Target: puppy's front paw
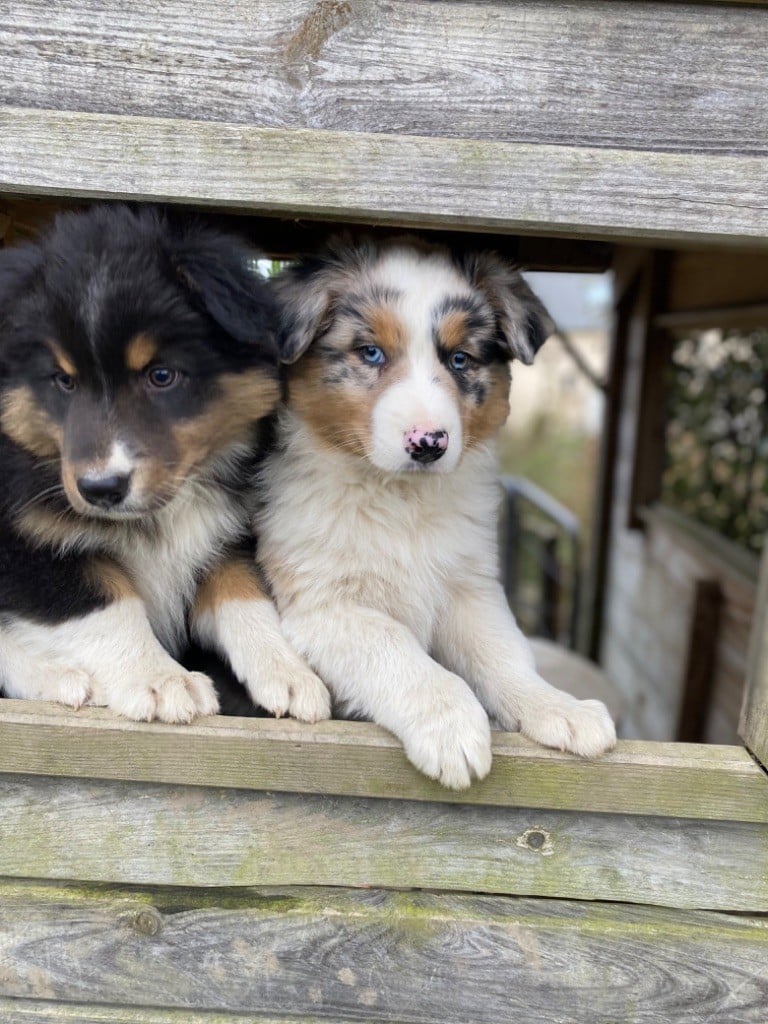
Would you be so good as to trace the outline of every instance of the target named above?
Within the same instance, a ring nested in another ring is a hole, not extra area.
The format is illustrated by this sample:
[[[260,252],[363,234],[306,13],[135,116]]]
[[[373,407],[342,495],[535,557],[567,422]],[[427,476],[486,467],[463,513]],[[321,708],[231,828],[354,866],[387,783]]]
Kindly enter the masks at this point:
[[[564,693],[558,693],[556,697],[543,701],[534,708],[526,709],[521,718],[521,731],[527,736],[545,746],[575,753],[588,758],[596,757],[612,748],[616,742],[615,725],[605,705],[597,700],[578,700]]]
[[[273,656],[267,668],[263,669],[258,679],[249,679],[246,684],[253,701],[277,717],[287,715],[311,723],[331,718],[331,697],[326,685],[297,657],[283,657]]]
[[[475,778],[481,779],[487,775],[492,763],[490,722],[484,710],[462,681],[453,676],[461,685],[461,690],[455,687],[441,687],[434,699],[410,719],[409,726],[401,735],[407,757],[422,772],[448,788],[457,789],[467,788]]]
[[[180,665],[160,669],[139,679],[133,679],[117,693],[113,692],[109,701],[110,707],[127,717],[136,720],[151,721],[156,719],[168,723],[189,723],[197,716],[214,715],[218,710],[218,702],[212,682],[204,673],[185,671]]]
[[[38,677],[36,699],[56,702],[77,709],[91,701],[94,688],[94,682],[87,672],[74,668],[69,668],[52,664],[40,665],[37,671]]]

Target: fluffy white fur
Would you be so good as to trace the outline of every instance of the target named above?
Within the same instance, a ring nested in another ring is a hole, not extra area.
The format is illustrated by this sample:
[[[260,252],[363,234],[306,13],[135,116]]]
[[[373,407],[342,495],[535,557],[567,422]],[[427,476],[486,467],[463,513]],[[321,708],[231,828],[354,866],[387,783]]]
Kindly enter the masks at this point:
[[[426,774],[453,788],[468,787],[473,776],[482,778],[491,767],[489,712],[504,729],[521,731],[543,744],[593,757],[613,745],[616,735],[608,712],[599,701],[579,701],[549,685],[537,675],[530,647],[515,622],[497,579],[495,521],[498,499],[494,455],[487,449],[470,452],[453,474],[409,474],[400,478],[383,476],[357,457],[321,448],[291,413],[283,414],[287,449],[271,461],[267,474],[267,508],[260,522],[260,549],[295,578],[290,597],[277,592],[284,632],[294,647],[322,677],[346,712],[371,718],[401,738],[409,759]]]
[[[328,685],[343,713],[370,718],[399,736],[412,763],[448,787],[461,788],[486,775],[492,765],[489,714],[505,729],[519,730],[543,744],[593,757],[614,745],[615,729],[606,708],[599,701],[579,701],[553,688],[537,674],[531,649],[515,622],[497,578],[496,515],[499,498],[495,455],[491,444],[462,445],[457,389],[447,384],[432,341],[429,310],[441,294],[460,294],[469,287],[451,266],[435,267],[435,260],[398,253],[372,271],[375,280],[402,292],[396,309],[408,328],[408,367],[372,402],[369,452],[363,457],[320,441],[306,422],[289,408],[281,414],[279,444],[265,466],[265,507],[258,520],[259,558],[272,583],[286,636]],[[403,433],[417,423],[448,430],[451,437],[446,457],[424,468],[414,467],[403,447]]]
[[[154,634],[141,601],[137,598],[113,602],[103,610],[53,626],[43,626],[18,618],[4,626],[3,632],[14,649],[23,649],[27,668],[34,669],[26,684],[35,686],[36,665],[61,665],[63,685],[68,687],[55,698],[76,706],[86,702],[107,705],[129,718],[141,720],[157,719],[167,722],[189,722],[197,715],[210,715],[217,711],[218,703],[211,681],[203,674],[184,670],[163,648]],[[9,696],[26,697],[37,695],[20,691],[12,676],[4,682]]]
[[[185,644],[188,609],[192,606],[198,581],[242,531],[242,514],[225,491],[209,489],[191,480],[155,517],[156,531],[148,536],[115,534],[111,552],[126,571],[136,590],[137,598],[113,602],[106,609],[55,626],[19,619],[0,625],[0,680],[8,697],[54,700],[75,707],[86,703],[105,704],[129,718],[187,723],[197,715],[216,714],[218,703],[212,682],[202,673],[187,671],[171,657]],[[312,721],[330,717],[330,697],[326,688],[291,649],[282,633],[274,606],[267,600],[222,601],[216,611],[193,617],[190,626],[198,640],[221,653],[256,702],[270,711]],[[83,551],[96,540],[85,524],[82,532],[74,537],[74,546]]]
[[[288,645],[282,632],[276,609],[270,600],[228,600],[193,617],[191,624],[192,632],[201,644],[218,652],[228,660],[235,675],[245,686],[254,702],[278,717],[288,714],[298,719],[311,722],[329,718],[331,714],[330,694],[321,681]]]

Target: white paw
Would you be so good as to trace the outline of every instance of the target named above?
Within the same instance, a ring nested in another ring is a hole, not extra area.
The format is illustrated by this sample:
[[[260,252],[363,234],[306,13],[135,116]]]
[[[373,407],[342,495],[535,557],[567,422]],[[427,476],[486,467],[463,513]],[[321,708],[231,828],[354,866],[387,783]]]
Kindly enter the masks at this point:
[[[520,728],[525,735],[543,745],[564,751],[572,752],[588,758],[596,757],[612,748],[616,742],[615,726],[605,705],[597,700],[578,700],[566,694],[559,693],[553,698],[547,698],[524,710],[521,719]]]
[[[109,706],[128,718],[146,721],[158,720],[169,723],[189,723],[197,716],[214,715],[218,710],[218,702],[212,682],[205,674],[197,672],[187,672],[180,666],[172,666],[140,678],[131,679],[119,692],[112,692]]]
[[[246,686],[254,702],[277,717],[286,715],[311,723],[331,718],[331,696],[326,686],[299,658],[275,657],[270,660],[269,666],[263,669],[258,679],[246,680]]]
[[[56,702],[77,709],[90,701],[93,688],[93,680],[86,672],[75,668],[68,668],[50,663],[40,667],[36,672],[38,676],[37,687],[37,699]]]
[[[492,762],[490,725],[487,714],[463,681],[447,673],[448,682],[443,678],[440,686],[432,690],[432,700],[425,699],[425,706],[409,719],[408,728],[399,732],[408,759],[422,772],[448,788],[457,789],[467,788],[475,778],[482,779],[488,774]],[[456,686],[454,680],[460,684],[460,688]]]

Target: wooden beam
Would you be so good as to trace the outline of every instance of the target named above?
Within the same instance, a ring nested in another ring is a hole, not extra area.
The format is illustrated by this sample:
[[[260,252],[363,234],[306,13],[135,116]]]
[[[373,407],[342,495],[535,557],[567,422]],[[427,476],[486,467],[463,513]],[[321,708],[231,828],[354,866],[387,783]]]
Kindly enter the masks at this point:
[[[612,524],[618,467],[617,460],[621,421],[625,392],[627,361],[631,330],[637,329],[636,324],[642,324],[647,316],[650,252],[646,250],[633,250],[620,248],[615,251],[613,269],[614,304],[605,408],[603,418],[591,542],[592,558],[589,568],[587,601],[588,615],[584,617],[584,634],[580,646],[594,662],[600,662],[611,549]]]
[[[173,201],[247,211],[406,226],[612,238],[706,239],[733,244],[755,243],[768,247],[768,158],[646,152],[320,131],[259,129],[229,124],[7,108],[0,108],[0,190],[28,195]]]
[[[670,334],[654,325],[655,314],[666,307],[670,254],[656,251],[650,257],[647,303],[643,309],[644,329],[642,352],[642,371],[632,467],[631,491],[629,498],[627,528],[636,530],[643,528],[642,509],[651,506],[660,498],[666,450],[668,372],[671,365],[674,340]]]
[[[768,780],[743,748],[627,741],[595,762],[541,748],[516,734],[494,733],[494,766],[489,777],[464,792],[450,791],[422,776],[405,758],[400,743],[384,730],[368,723],[333,721],[312,726],[291,720],[220,718],[203,719],[187,727],[129,722],[104,709],[83,709],[77,712],[41,702],[0,700],[0,772],[126,780],[290,792],[320,793],[498,806],[543,807],[555,810],[585,810],[722,820],[768,822]]]
[[[768,325],[768,302],[745,305],[659,313],[654,316],[653,323],[656,327],[675,332],[679,332],[716,327],[727,329],[736,327],[747,328]]]
[[[763,917],[576,902],[334,889],[233,890],[210,897],[195,890],[82,889],[13,883],[0,886],[0,997],[170,1009],[191,1014],[216,1005],[258,1020],[281,1018],[464,1024],[468,1021],[516,1022],[566,1020],[571,1024],[593,1024],[597,1021],[651,1020],[660,1024],[706,1024],[727,1021],[764,1024],[767,993],[768,925]]]
[[[692,909],[768,912],[768,825],[612,814],[430,803],[164,785],[0,775],[0,877],[218,889],[234,886],[291,885],[443,890],[634,903]]]

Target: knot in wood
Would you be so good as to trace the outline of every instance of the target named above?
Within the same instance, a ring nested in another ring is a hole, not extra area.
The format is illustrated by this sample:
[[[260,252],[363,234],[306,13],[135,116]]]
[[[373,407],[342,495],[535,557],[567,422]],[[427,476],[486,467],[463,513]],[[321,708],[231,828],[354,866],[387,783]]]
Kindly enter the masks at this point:
[[[544,856],[548,856],[554,854],[554,846],[551,835],[546,829],[536,826],[526,829],[516,840],[516,845],[522,848],[526,849]]]
[[[132,924],[133,928],[141,934],[149,936],[155,936],[162,930],[162,920],[160,914],[153,908],[145,908],[136,914],[133,919]]]

